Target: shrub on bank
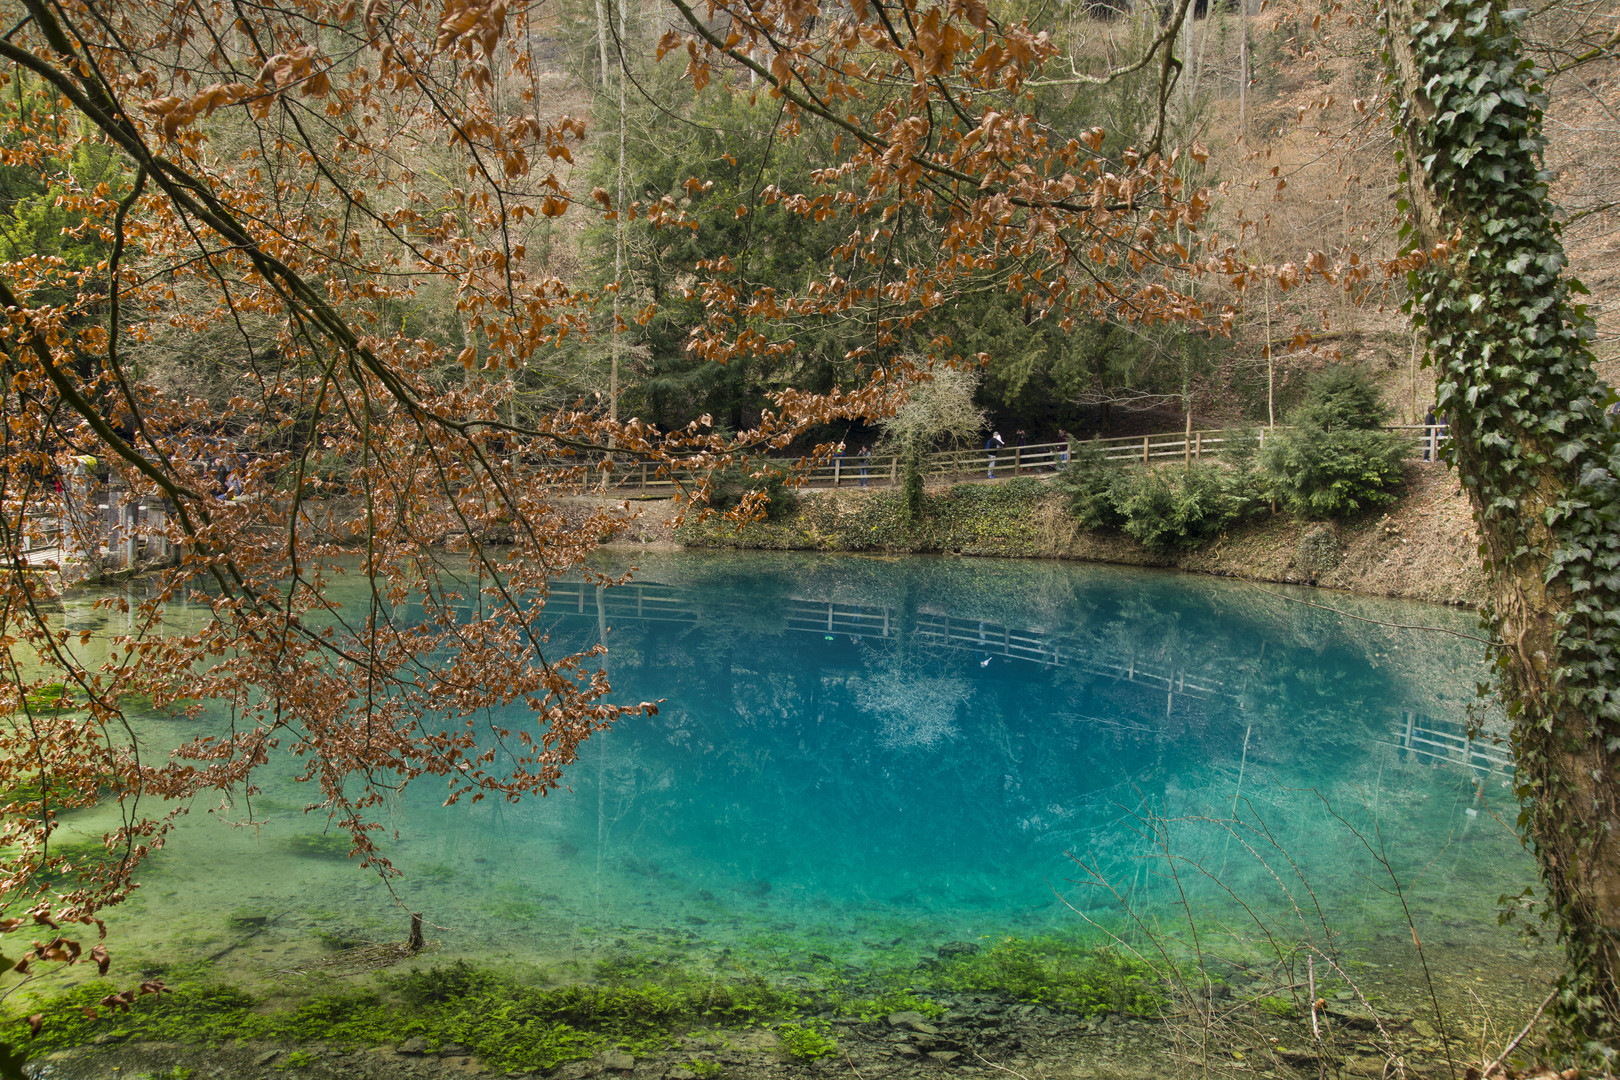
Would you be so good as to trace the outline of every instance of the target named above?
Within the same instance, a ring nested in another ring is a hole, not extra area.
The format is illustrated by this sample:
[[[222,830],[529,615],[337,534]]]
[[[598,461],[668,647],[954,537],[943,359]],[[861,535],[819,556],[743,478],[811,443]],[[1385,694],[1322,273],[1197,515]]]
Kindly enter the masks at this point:
[[[779,520],[789,515],[799,506],[798,491],[788,485],[781,470],[767,466],[760,470],[748,465],[735,465],[715,471],[711,476],[709,505],[713,510],[724,511],[735,509],[749,494],[762,491],[767,500],[763,508],[767,520]]]
[[[1120,463],[1108,460],[1096,445],[1082,444],[1073,454],[1071,462],[1056,475],[1053,483],[1065,496],[1068,509],[1082,528],[1093,531],[1122,529],[1127,521],[1115,503],[1115,488],[1124,481],[1125,469]]]
[[[1405,448],[1402,438],[1381,429],[1389,416],[1369,378],[1358,368],[1343,366],[1326,370],[1313,379],[1303,402],[1289,417],[1291,427],[1268,440],[1261,458],[1278,500],[1295,516],[1314,519],[1341,518],[1396,501],[1395,489],[1402,483]]]
[[[1213,538],[1262,504],[1249,470],[1200,463],[1128,468],[1103,460],[1100,452],[1081,453],[1057,478],[1059,489],[1065,493],[1069,509],[1083,529],[1123,531],[1152,552],[1167,554],[1192,550]]]
[[[1197,465],[1148,468],[1132,471],[1116,489],[1116,507],[1125,520],[1123,530],[1149,550],[1164,554],[1194,550],[1243,518],[1255,505],[1254,499],[1239,477],[1218,465]]]

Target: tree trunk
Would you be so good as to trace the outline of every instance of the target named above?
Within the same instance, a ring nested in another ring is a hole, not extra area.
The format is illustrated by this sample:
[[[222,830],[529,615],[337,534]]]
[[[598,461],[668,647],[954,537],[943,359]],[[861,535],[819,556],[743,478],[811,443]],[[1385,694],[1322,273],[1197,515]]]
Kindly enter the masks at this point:
[[[604,0],[595,0],[595,8],[601,83],[604,90],[610,87],[610,65],[608,43],[610,16],[604,6]]]
[[[1559,1001],[1570,1031],[1589,1051],[1620,1042],[1620,779],[1615,768],[1620,736],[1620,446],[1604,407],[1608,389],[1596,378],[1580,312],[1570,301],[1570,282],[1558,280],[1565,261],[1541,175],[1541,98],[1512,26],[1494,4],[1446,0],[1426,19],[1410,0],[1386,0],[1388,60],[1394,72],[1398,133],[1404,138],[1415,239],[1416,297],[1438,373],[1437,406],[1449,424],[1450,456],[1473,503],[1490,587],[1487,617],[1495,632],[1500,684],[1511,717],[1521,820],[1535,851],[1550,906],[1557,914],[1569,964]]]
[[[1239,139],[1246,144],[1247,130],[1247,90],[1250,79],[1249,64],[1249,0],[1239,0],[1240,12],[1240,28],[1239,103]]]

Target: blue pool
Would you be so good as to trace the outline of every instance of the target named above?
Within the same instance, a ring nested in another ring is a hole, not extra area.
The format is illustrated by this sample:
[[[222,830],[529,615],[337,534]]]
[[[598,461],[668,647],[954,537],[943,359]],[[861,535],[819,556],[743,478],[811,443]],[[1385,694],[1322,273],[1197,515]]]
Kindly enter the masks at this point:
[[[1057,934],[1185,936],[1191,925],[1239,956],[1280,939],[1372,943],[1408,934],[1401,905],[1444,928],[1434,948],[1475,949],[1496,931],[1497,898],[1533,881],[1533,864],[1509,828],[1516,813],[1497,713],[1485,708],[1472,735],[1467,715],[1487,670],[1473,615],[1444,609],[1161,573],[1028,561],[683,553],[641,556],[633,583],[610,589],[561,581],[547,608],[556,651],[607,644],[604,667],[621,698],[661,701],[658,712],[590,739],[561,791],[539,800],[444,807],[439,787],[409,789],[389,808],[384,848],[406,876],[389,884],[299,841],[323,831],[289,774],[268,777],[250,828],[243,807],[197,807],[112,927],[137,957],[162,954],[263,975],[310,968],[337,943],[401,938],[407,912],[424,912],[441,955],[500,960],[558,979],[584,974],[605,949],[645,946],[760,964],[809,951],[858,963],[929,953],[943,942]],[[148,719],[147,740],[174,738],[173,720]],[[92,812],[71,825],[89,836],[105,827]]]

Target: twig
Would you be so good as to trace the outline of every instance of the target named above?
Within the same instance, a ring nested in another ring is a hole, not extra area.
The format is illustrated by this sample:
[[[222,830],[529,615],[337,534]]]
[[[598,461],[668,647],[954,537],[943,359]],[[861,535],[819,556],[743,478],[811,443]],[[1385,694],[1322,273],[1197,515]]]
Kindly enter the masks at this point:
[[[855,1065],[849,1052],[846,1049],[846,1062],[857,1078],[864,1080],[863,1076]]]
[[[1508,1057],[1518,1046],[1533,1028],[1546,1008],[1554,999],[1557,993],[1556,987],[1547,996],[1538,1007],[1528,1023],[1506,1046],[1495,1061],[1491,1062],[1483,1071],[1482,1076],[1487,1080],[1501,1067]]]
[[[1012,1069],[990,1061],[976,1051],[971,1051],[976,1058],[983,1063],[991,1068],[999,1071],[1008,1073],[1013,1076],[1017,1077],[1021,1080],[1031,1080],[1023,1074]]]
[[[1360,1003],[1367,1011],[1384,1043],[1384,1050],[1386,1057],[1385,1073],[1392,1066],[1397,1076],[1405,1080],[1406,1074],[1404,1060],[1399,1053],[1392,1037],[1377,1012],[1360,987],[1351,977],[1331,956],[1324,954],[1324,960],[1335,973],[1341,977]]]
[[[1400,904],[1414,943],[1448,1066],[1449,1075],[1455,1080],[1457,1072],[1444,1012],[1439,1001],[1427,955],[1420,940],[1404,887],[1389,860],[1386,851],[1380,823],[1374,818],[1373,833],[1378,842],[1376,849],[1368,839],[1345,819],[1320,792],[1315,792],[1327,812],[1347,827],[1389,877],[1394,895]]]
[[[1311,1023],[1314,1039],[1320,1044],[1321,1036],[1318,1022],[1317,999],[1314,976],[1314,956],[1308,954],[1307,958],[1308,980],[1308,989]]]

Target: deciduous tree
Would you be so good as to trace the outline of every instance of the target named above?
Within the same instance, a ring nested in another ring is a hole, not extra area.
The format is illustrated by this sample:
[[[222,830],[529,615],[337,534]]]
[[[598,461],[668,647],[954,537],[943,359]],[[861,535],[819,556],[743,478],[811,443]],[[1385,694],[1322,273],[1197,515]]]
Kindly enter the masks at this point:
[[[811,424],[892,413],[911,376],[896,347],[906,332],[979,278],[1019,292],[1038,317],[1218,321],[1157,270],[1182,265],[1209,199],[1160,148],[1166,94],[1148,144],[1109,159],[1101,130],[1056,131],[1027,109],[1027,82],[1056,51],[1048,37],[970,0],[860,2],[848,10],[777,1],[701,11],[671,0],[686,29],[665,36],[698,90],[718,78],[751,79],[778,104],[785,137],[814,122],[833,132],[831,157],[802,190],[767,187],[764,202],[842,231],[826,268],[790,292],[741,278],[731,253],[711,253],[680,286],[703,312],[685,347],[700,364],[790,365],[796,344],[781,328],[862,308],[872,335],[847,351],[862,378],[824,393],[781,388],[749,429],[721,437],[703,420],[666,432],[592,402],[518,410],[517,391],[546,381],[556,346],[592,330],[592,308],[624,282],[593,291],[560,279],[546,254],[569,215],[684,228],[689,213],[672,194],[625,202],[608,190],[577,191],[569,167],[586,129],[580,119],[540,114],[532,87],[540,7],[520,0],[286,0],[276,3],[11,0],[0,54],[51,98],[49,111],[11,120],[11,147],[35,160],[72,160],[88,145],[119,166],[99,182],[67,185],[61,204],[107,252],[90,265],[29,257],[0,264],[0,410],[1,632],[11,649],[0,738],[0,893],[45,923],[87,919],[127,894],[140,859],[163,841],[172,809],[206,791],[238,798],[250,818],[255,771],[277,753],[299,757],[314,809],[348,832],[361,864],[392,873],[373,841],[377,803],[403,783],[443,785],[448,799],[519,798],[551,791],[590,732],[653,705],[615,702],[591,654],[560,656],[548,649],[539,608],[556,576],[584,572],[587,553],[628,520],[625,507],[573,510],[563,497],[597,485],[628,461],[691,483],[742,454],[784,443]],[[37,510],[61,521],[74,510],[73,469],[87,460],[168,513],[165,533],[180,555],[98,660],[50,615],[56,587],[24,560]],[[65,814],[100,797],[120,800],[128,819],[107,841],[109,859],[69,866],[51,841]],[[132,739],[122,708],[134,695],[213,720],[173,753],[151,757]],[[181,333],[203,341],[231,392],[206,395],[171,362],[167,381],[150,378],[158,344]],[[1152,64],[1168,80],[1184,1],[1135,64],[1084,78],[1103,83]],[[179,599],[206,606],[212,619],[193,633],[164,628],[164,608]],[[359,579],[363,600],[339,606],[329,588],[340,574]],[[903,226],[929,238],[901,261],[891,241]],[[73,959],[68,947],[41,943],[39,957]],[[424,312],[429,297],[455,310]]]

